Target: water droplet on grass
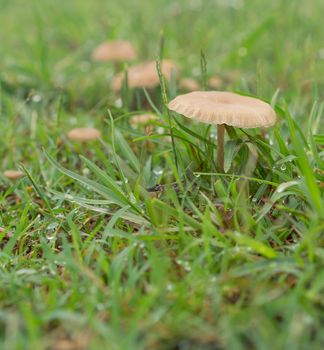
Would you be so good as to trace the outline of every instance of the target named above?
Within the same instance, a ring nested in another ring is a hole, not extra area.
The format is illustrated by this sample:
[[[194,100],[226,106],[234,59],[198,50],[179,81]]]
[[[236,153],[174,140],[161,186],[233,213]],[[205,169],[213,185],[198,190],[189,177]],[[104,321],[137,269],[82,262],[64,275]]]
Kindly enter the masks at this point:
[[[171,291],[174,290],[174,285],[172,283],[168,283],[166,287],[167,291]]]
[[[41,95],[36,94],[34,95],[33,95],[31,99],[32,99],[32,102],[37,103],[39,103],[42,99]]]
[[[82,171],[83,175],[89,175],[90,174],[90,170],[88,168],[84,168]]]
[[[123,99],[119,98],[115,101],[115,107],[120,108],[122,107],[122,100]]]
[[[211,134],[210,132],[210,139],[215,140],[217,140],[217,133],[212,132]]]
[[[161,176],[163,173],[163,168],[161,167],[157,167],[153,169],[153,171],[154,175],[159,176]]]

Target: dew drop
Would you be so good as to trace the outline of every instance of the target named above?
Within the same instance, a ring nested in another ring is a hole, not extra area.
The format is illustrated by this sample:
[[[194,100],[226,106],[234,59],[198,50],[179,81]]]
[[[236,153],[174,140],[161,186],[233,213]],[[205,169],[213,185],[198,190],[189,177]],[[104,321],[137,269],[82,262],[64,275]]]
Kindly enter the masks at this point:
[[[88,168],[84,168],[82,171],[83,175],[89,175],[90,174],[90,170]]]
[[[42,99],[42,97],[40,95],[36,94],[37,95],[33,95],[32,98],[31,98],[34,103],[39,103]]]
[[[153,172],[155,176],[161,176],[163,173],[163,168],[161,167],[157,167],[153,169]]]

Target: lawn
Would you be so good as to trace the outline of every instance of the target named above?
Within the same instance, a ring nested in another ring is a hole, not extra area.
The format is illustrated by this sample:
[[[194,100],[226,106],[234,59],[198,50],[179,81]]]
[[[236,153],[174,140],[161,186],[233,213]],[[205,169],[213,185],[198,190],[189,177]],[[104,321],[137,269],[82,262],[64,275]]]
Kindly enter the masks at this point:
[[[323,0],[272,0],[153,0],[149,1],[57,0],[0,0],[0,349],[98,350],[159,350],[324,349],[324,53]],[[277,124],[267,129],[227,128],[225,142],[225,173],[218,171],[216,160],[217,127],[193,121],[167,109],[166,103],[184,91],[179,82],[179,77],[194,78],[204,89],[211,77],[218,77],[219,89],[256,97],[271,104],[277,113]],[[173,73],[170,81],[160,77],[160,86],[152,89],[130,89],[125,83],[121,92],[113,91],[111,84],[118,68],[124,74],[133,63],[119,67],[109,62],[93,62],[92,51],[101,42],[116,39],[128,40],[138,49],[137,63],[150,60],[172,59],[179,69],[178,81]],[[83,144],[68,138],[69,130],[82,127],[98,128],[101,138]],[[131,123],[134,116],[152,112],[156,117],[145,125]],[[4,174],[9,168],[24,173],[18,180],[10,180]]]

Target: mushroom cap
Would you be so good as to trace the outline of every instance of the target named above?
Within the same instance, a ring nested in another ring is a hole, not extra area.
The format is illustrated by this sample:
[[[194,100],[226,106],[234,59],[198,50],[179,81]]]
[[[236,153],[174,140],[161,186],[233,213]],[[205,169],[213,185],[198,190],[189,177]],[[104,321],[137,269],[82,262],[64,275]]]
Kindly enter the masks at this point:
[[[226,124],[234,127],[245,128],[268,127],[276,123],[276,114],[272,107],[267,103],[255,98],[244,96],[229,92],[213,91],[198,91],[178,96],[167,105],[169,109],[190,118],[209,124]]]
[[[128,80],[128,86],[131,88],[153,88],[159,85],[160,83],[155,61],[149,61],[130,67],[127,72]],[[176,64],[170,60],[164,60],[161,64],[161,68],[163,76],[168,80],[172,79],[171,78],[172,74],[177,74],[178,69]],[[122,86],[125,76],[124,72],[120,72],[122,73],[117,74],[113,80],[111,85],[113,90],[117,91],[121,90]]]
[[[12,169],[4,171],[3,175],[7,178],[11,180],[15,180],[21,177],[25,176],[26,175],[22,172],[17,170],[10,170]]]
[[[117,62],[121,62],[135,60],[137,56],[136,51],[134,47],[130,42],[126,41],[111,41],[109,42],[105,42],[99,45],[93,50],[92,57],[93,60],[99,62],[108,61]]]
[[[155,120],[157,117],[156,115],[149,113],[145,113],[147,114],[136,115],[131,118],[130,119],[130,123],[133,125],[144,125],[150,122],[151,121]]]
[[[191,78],[182,78],[179,82],[179,88],[185,90],[189,91],[193,91],[200,90],[200,85],[195,79]]]
[[[222,80],[221,78],[217,76],[215,76],[211,77],[208,81],[208,86],[213,89],[218,89],[220,88],[222,84]]]
[[[70,130],[67,135],[67,136],[70,140],[84,142],[95,140],[101,137],[101,132],[98,130],[94,128],[76,128],[71,130]]]

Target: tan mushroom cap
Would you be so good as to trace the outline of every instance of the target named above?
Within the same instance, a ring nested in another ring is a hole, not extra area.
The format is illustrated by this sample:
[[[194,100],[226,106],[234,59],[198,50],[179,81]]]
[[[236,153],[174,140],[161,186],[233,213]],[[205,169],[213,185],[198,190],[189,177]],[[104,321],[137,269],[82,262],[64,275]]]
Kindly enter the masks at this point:
[[[84,142],[95,140],[101,137],[101,132],[98,130],[94,128],[77,128],[70,130],[67,135],[70,140]]]
[[[195,79],[191,78],[181,78],[179,82],[179,88],[184,90],[191,91],[196,91],[201,89],[200,85]]]
[[[3,175],[7,178],[11,180],[15,180],[24,176],[26,175],[22,172],[17,170],[7,170],[5,171],[4,171]]]
[[[107,61],[118,62],[122,62],[134,60],[136,59],[137,55],[136,51],[134,47],[130,42],[126,41],[111,41],[109,42],[105,42],[99,45],[93,50],[92,57],[93,60],[99,62]]]
[[[209,124],[225,124],[236,127],[243,128],[269,127],[276,123],[276,114],[272,107],[267,103],[255,98],[244,96],[229,92],[211,91],[199,91],[181,95],[172,100],[168,105],[169,109],[190,118]]]
[[[157,70],[155,61],[150,61],[140,64],[136,65],[129,68],[127,73],[128,77],[128,86],[131,88],[153,88],[159,85],[159,78]],[[163,60],[161,66],[162,74],[167,80],[171,79],[172,74],[176,75],[178,70],[177,65],[173,61],[169,60]],[[125,77],[124,72],[120,72],[122,73],[117,74],[113,80],[111,85],[113,90],[118,91],[122,88],[123,81]]]
[[[208,86],[213,89],[218,89],[220,88],[222,84],[222,80],[221,78],[217,76],[214,76],[210,78],[208,82]]]
[[[145,113],[147,114],[136,115],[131,118],[130,119],[130,123],[133,125],[144,125],[158,118],[157,117],[157,116],[153,114],[149,113]]]

